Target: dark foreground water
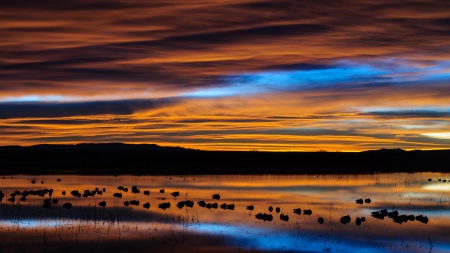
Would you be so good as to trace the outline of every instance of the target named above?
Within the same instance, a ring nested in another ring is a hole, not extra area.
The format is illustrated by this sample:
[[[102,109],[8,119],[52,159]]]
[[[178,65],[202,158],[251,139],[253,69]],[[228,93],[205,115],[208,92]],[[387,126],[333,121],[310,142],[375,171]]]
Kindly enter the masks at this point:
[[[0,179],[0,189],[4,195],[0,204],[0,252],[231,252],[240,251],[263,252],[450,252],[450,174],[434,173],[404,174],[292,176],[174,176],[170,177],[158,176],[33,176],[19,175]],[[119,190],[121,185],[129,191]],[[112,196],[119,192],[123,197]],[[180,196],[171,196],[176,191]],[[253,210],[248,210],[247,206],[253,206]],[[362,198],[362,204],[355,202]]]

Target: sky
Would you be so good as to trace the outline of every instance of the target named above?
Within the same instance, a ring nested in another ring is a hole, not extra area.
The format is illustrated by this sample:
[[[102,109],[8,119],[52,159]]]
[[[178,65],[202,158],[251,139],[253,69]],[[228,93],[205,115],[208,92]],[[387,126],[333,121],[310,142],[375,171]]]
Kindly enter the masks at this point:
[[[358,151],[385,148],[422,149],[420,150],[450,148],[450,2],[445,0],[349,0],[345,1],[259,0],[151,0],[90,0],[42,1],[25,0],[0,2],[0,145],[68,144],[94,142],[153,143],[164,146],[177,146],[206,150],[313,151]]]

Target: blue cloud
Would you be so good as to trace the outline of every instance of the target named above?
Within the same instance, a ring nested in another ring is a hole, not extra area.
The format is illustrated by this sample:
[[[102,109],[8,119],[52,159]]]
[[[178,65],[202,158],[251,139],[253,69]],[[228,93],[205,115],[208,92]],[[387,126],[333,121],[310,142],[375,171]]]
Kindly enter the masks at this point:
[[[339,87],[344,88],[358,87],[366,85],[384,85],[388,83],[392,85],[411,85],[424,82],[450,80],[450,62],[435,62],[434,65],[423,67],[416,63],[410,62],[404,59],[389,58],[389,59],[367,62],[352,60],[341,60],[333,62],[331,67],[327,66],[322,69],[290,70],[271,70],[256,72],[249,72],[233,75],[223,77],[224,85],[212,88],[199,89],[186,95],[197,97],[232,96],[237,95],[250,95],[254,94],[281,91],[293,91],[313,89],[334,88]]]

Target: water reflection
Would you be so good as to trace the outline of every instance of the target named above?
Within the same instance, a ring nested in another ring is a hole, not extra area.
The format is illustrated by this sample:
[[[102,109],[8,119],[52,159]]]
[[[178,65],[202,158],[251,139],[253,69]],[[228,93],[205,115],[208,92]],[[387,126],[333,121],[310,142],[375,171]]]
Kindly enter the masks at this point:
[[[60,251],[61,246],[81,250],[138,252],[142,251],[165,252],[226,252],[240,250],[259,252],[283,251],[300,252],[347,251],[362,252],[416,252],[420,251],[445,252],[450,250],[450,243],[446,232],[450,226],[449,202],[450,184],[450,174],[402,174],[303,176],[200,176],[192,177],[184,176],[168,178],[160,176],[16,176],[0,180],[0,235],[4,244],[17,251],[34,251],[33,242],[42,242],[41,251]]]

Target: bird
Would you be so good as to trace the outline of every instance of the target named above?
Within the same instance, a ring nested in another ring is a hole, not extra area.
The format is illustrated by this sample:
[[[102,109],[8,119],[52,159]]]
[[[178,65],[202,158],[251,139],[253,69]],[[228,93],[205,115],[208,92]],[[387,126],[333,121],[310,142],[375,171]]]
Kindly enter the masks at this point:
[[[356,225],[359,226],[361,225],[361,221],[360,217],[357,217],[356,220]]]
[[[398,211],[391,211],[393,212],[389,212],[388,215],[389,218],[394,218],[398,216],[399,215]]]
[[[60,182],[61,182],[61,179],[58,179],[55,181]]]
[[[289,220],[289,216],[287,215],[281,214],[280,217],[280,219],[286,222]]]
[[[270,213],[271,212],[273,211],[273,207],[271,206],[270,205],[268,209]]]
[[[340,222],[343,224],[347,224],[351,221],[351,217],[349,215],[345,215],[347,216],[344,216],[340,218]]]
[[[168,208],[170,208],[170,203],[169,202],[165,202],[158,205],[159,208],[164,210]]]
[[[280,208],[278,207],[276,207],[276,212],[279,213],[280,212]]]
[[[254,206],[252,205],[248,206],[247,205],[246,209],[249,210],[253,211],[254,210]]]
[[[106,206],[106,202],[104,201],[103,201],[98,204],[102,207],[105,207]]]
[[[166,191],[164,189],[160,189],[159,191],[160,193],[164,193]]]
[[[363,199],[358,199],[357,198],[356,203],[361,205],[362,203],[363,205]]]
[[[202,200],[202,201],[197,202],[200,207],[205,207],[206,205],[205,201]]]
[[[307,210],[303,210],[303,214],[306,215],[311,215],[312,213],[313,212],[309,209]]]
[[[143,203],[143,207],[147,209],[151,208],[150,207],[150,203],[148,202],[144,204]]]
[[[214,199],[220,200],[220,195],[218,194],[213,194],[212,197]]]
[[[177,191],[170,194],[175,197],[179,196],[179,192]]]
[[[364,202],[367,203],[371,203],[371,199],[369,198],[367,199],[365,199]]]
[[[300,208],[295,208],[297,209],[293,209],[293,211],[295,214],[299,214],[300,215],[302,211]]]
[[[429,221],[427,216],[420,215],[415,217],[416,219],[417,220],[423,223],[427,224],[428,222]]]
[[[130,203],[130,205],[134,205],[139,206],[139,203],[141,203],[137,200],[131,200]]]
[[[318,218],[318,223],[321,224],[325,223],[324,222],[324,219],[321,217]]]
[[[132,189],[132,193],[136,194],[139,193],[140,193],[140,189],[137,188],[137,186],[133,186]]]

